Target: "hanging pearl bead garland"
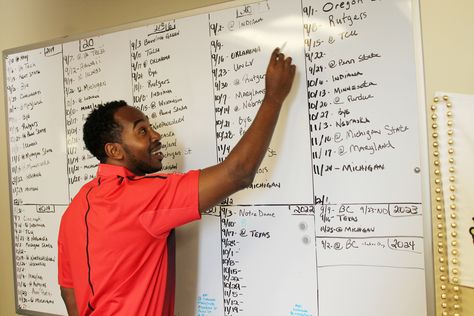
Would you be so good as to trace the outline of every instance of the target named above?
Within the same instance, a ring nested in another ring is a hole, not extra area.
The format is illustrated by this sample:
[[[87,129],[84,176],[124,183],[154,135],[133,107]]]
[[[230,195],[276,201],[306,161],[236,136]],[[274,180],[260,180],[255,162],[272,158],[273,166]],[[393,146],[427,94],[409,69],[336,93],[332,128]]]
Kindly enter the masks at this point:
[[[454,140],[453,124],[451,106],[448,96],[444,95],[441,103],[438,97],[433,98],[434,103],[431,107],[433,150],[433,155],[435,191],[435,199],[436,201],[434,210],[437,221],[436,226],[438,231],[437,236],[437,244],[440,279],[441,316],[446,316],[450,315],[457,316],[461,316],[460,294],[459,281],[459,253],[457,237],[457,214],[455,178]],[[442,105],[444,102],[446,106],[447,128],[447,134],[448,138],[447,143],[449,182],[449,191],[444,194],[449,194],[450,206],[450,216],[446,219],[443,213],[444,209],[442,204],[443,198],[440,164],[439,158],[438,123],[437,107]],[[451,261],[452,267],[448,272],[449,264],[445,258],[449,260],[450,256],[444,252],[451,248]],[[451,246],[448,248],[446,244],[447,239],[445,234],[450,234]]]

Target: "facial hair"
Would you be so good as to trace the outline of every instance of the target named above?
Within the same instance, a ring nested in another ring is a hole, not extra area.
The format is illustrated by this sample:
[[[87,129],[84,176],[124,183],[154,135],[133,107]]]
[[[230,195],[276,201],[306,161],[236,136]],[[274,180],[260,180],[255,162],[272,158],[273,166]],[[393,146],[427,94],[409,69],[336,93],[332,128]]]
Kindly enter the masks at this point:
[[[136,157],[129,149],[127,145],[123,144],[121,145],[128,156],[130,164],[134,168],[131,171],[138,175],[150,174],[153,173],[157,172],[161,170],[161,168],[153,166],[148,163],[138,159]]]

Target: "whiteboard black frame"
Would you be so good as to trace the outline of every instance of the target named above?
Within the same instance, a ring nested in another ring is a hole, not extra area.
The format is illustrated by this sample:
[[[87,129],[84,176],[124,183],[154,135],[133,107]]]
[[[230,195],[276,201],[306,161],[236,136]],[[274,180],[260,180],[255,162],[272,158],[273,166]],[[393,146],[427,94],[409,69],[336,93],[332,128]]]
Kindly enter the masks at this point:
[[[420,0],[411,0],[413,40],[414,45],[418,102],[418,121],[421,152],[420,162],[421,168],[423,219],[424,259],[427,311],[427,315],[436,315],[434,283],[432,223],[431,210],[430,184],[428,135],[427,122],[425,86],[424,71]],[[14,275],[15,309],[17,314],[37,316],[61,316],[56,314],[52,314],[18,308],[18,302],[16,260],[13,209],[11,162],[10,139],[7,88],[7,66],[5,62],[9,55],[39,48],[67,43],[88,37],[93,37],[145,26],[151,24],[227,9],[253,3],[262,2],[255,0],[233,0],[227,2],[206,6],[147,19],[89,32],[77,34],[39,42],[32,44],[4,50],[2,54],[4,86],[5,125],[7,141],[8,169],[8,175],[10,199],[10,221],[12,244],[12,254]]]

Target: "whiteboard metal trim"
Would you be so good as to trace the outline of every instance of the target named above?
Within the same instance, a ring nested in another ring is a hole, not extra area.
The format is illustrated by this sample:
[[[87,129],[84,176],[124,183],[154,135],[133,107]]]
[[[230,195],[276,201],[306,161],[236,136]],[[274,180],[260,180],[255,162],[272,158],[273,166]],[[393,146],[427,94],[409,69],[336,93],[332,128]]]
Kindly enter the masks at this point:
[[[20,310],[18,307],[18,295],[17,290],[18,286],[17,281],[16,256],[16,251],[14,227],[13,206],[13,199],[11,187],[12,180],[11,169],[11,153],[10,144],[9,121],[9,109],[8,105],[7,82],[7,66],[6,62],[7,58],[7,55],[3,53],[2,56],[4,85],[3,84],[4,96],[5,122],[5,128],[7,140],[6,143],[7,148],[8,168],[7,172],[8,172],[9,199],[10,211],[10,231],[12,243],[12,258],[14,283],[15,310],[18,314]]]
[[[430,178],[428,133],[427,124],[426,101],[423,49],[423,43],[421,21],[420,0],[412,0],[412,12],[416,69],[418,98],[418,120],[420,143],[421,148],[420,153],[420,158],[423,213],[424,253],[427,315],[435,315],[436,310],[435,305],[434,276],[433,260],[434,256],[433,251],[432,222],[431,211]]]
[[[94,37],[131,29],[146,26],[152,24],[193,16],[201,14],[205,14],[227,9],[240,6],[242,5],[268,1],[268,0],[233,0],[223,3],[201,7],[160,16],[153,18],[122,24],[93,31],[60,37],[35,43],[3,50],[4,61],[8,55],[35,49],[47,46],[57,45],[66,43],[89,37]]]

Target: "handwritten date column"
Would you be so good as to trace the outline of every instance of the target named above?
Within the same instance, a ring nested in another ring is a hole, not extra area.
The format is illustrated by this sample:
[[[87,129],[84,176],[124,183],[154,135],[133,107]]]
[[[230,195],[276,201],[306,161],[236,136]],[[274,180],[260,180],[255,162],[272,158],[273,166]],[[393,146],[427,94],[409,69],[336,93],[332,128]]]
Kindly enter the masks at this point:
[[[255,60],[260,56],[262,49],[257,42],[248,47],[236,46],[228,36],[234,32],[241,31],[250,25],[260,24],[264,19],[254,13],[257,8],[250,5],[234,9],[233,14],[228,20],[218,15],[210,15],[209,25],[210,43],[210,51],[214,92],[215,121],[217,146],[217,159],[220,163],[226,158],[230,151],[252,123],[256,111],[261,104],[265,92],[264,81],[265,75],[256,66]],[[238,210],[230,207],[221,207],[221,233],[224,300],[224,315],[247,315],[244,306],[247,285],[243,276],[244,265],[239,261],[240,244],[243,237],[240,233],[239,225],[235,216]],[[268,168],[263,162],[260,172],[268,172]],[[222,203],[229,204],[234,204],[232,196]]]
[[[224,315],[277,315],[285,311],[290,315],[301,315],[308,316],[315,315],[316,307],[315,289],[316,279],[314,271],[315,258],[314,247],[313,206],[221,206],[222,262],[224,297]],[[277,296],[285,299],[274,300]],[[263,293],[271,293],[271,295],[260,295]],[[300,287],[307,290],[301,292]],[[288,292],[288,288],[295,289]]]
[[[242,33],[251,28],[258,28],[260,24],[264,23],[266,14],[269,10],[267,4],[263,3],[256,4],[235,8],[228,16],[210,15],[209,32],[211,36],[210,49],[214,87],[214,101],[216,124],[216,132],[218,161],[222,161],[250,126],[258,109],[262,102],[265,92],[265,74],[266,64],[261,63],[267,60],[267,53],[259,43],[251,41],[243,45],[237,42],[238,34]],[[272,160],[277,154],[275,150],[270,148],[267,157],[262,163],[252,189],[278,189],[282,184],[278,181],[273,181],[266,179],[271,169]]]
[[[353,308],[354,302],[363,302],[369,297],[373,300],[384,299],[378,288],[370,283],[360,294],[351,293],[350,308],[336,303],[336,296],[344,297],[348,292],[334,290],[347,286],[348,282],[356,284],[370,279],[379,280],[389,269],[393,279],[379,286],[401,301],[409,300],[424,289],[397,291],[416,278],[424,279],[423,228],[420,176],[415,171],[420,166],[418,137],[416,79],[411,28],[401,26],[400,21],[406,21],[408,15],[401,8],[410,10],[408,1],[361,0],[351,1],[305,1],[302,10],[307,82],[315,197],[316,248],[318,260],[318,271],[325,271],[319,276],[321,314],[367,314],[365,307]],[[384,308],[374,307],[374,314],[385,313]],[[393,315],[407,313],[407,311],[392,309]]]
[[[303,219],[291,215],[287,207],[277,202],[281,197],[286,202],[296,200],[300,202],[306,197],[295,199],[295,195],[285,198],[290,186],[301,185],[304,192],[308,187],[301,184],[307,179],[300,175],[297,181],[288,176],[288,169],[282,172],[276,167],[289,156],[284,150],[291,151],[295,143],[285,143],[284,137],[291,136],[301,139],[307,130],[280,127],[277,132],[286,133],[274,136],[276,143],[271,144],[251,186],[224,201],[221,207],[221,228],[224,299],[224,315],[275,315],[287,310],[288,314],[311,315],[315,311],[314,304],[315,291],[285,293],[285,300],[266,302],[260,293],[271,293],[270,297],[283,296],[283,287],[273,283],[278,278],[286,288],[314,288],[316,282],[314,278],[314,248],[311,225],[307,225]],[[214,87],[215,119],[218,161],[223,161],[252,123],[265,95],[265,73],[268,60],[272,49],[283,42],[276,34],[274,22],[281,13],[277,5],[274,12],[267,1],[235,8],[231,10],[209,14],[210,49]],[[281,259],[283,254],[305,258],[294,270],[285,268]],[[292,115],[287,112],[282,115],[283,125],[289,126]],[[298,37],[301,33],[289,28],[285,32],[288,38]],[[298,166],[291,175],[296,175],[305,167]],[[305,280],[300,279],[297,272],[305,271]],[[253,36],[265,38],[267,40],[256,40]],[[300,118],[304,120],[306,116],[303,111]],[[289,98],[290,102],[299,103],[295,99]],[[263,282],[254,282],[254,280],[266,280]],[[276,206],[267,205],[272,203],[280,205]],[[302,172],[308,176],[307,169]],[[304,166],[303,157],[300,161]],[[280,249],[274,252],[270,249]],[[253,203],[260,205],[247,205]]]
[[[191,19],[181,19],[154,24],[137,31],[137,36],[130,41],[131,74],[133,91],[133,105],[148,115],[153,128],[161,134],[162,151],[164,155],[162,172],[182,171],[193,167],[193,163],[202,167],[209,159],[208,154],[212,152],[212,139],[210,139],[212,127],[206,124],[213,117],[209,107],[212,102],[212,94],[210,77],[206,78],[210,73],[208,59],[200,49],[207,49],[198,32],[194,34],[189,30],[194,30]],[[190,117],[201,123],[199,127],[188,123]],[[190,133],[198,142],[188,143]]]
[[[65,44],[63,60],[64,66],[64,87],[66,118],[67,152],[69,184],[72,198],[84,183],[93,179],[96,175],[97,159],[86,149],[82,138],[83,132],[83,125],[90,111],[97,107],[102,101],[103,92],[107,85],[106,75],[103,72],[103,57],[106,51],[101,37],[90,38],[82,39],[78,41]]]
[[[63,158],[64,154],[61,150],[63,125],[58,125],[57,122],[61,122],[63,118],[61,88],[62,84],[61,65],[61,46],[54,46],[25,53],[9,56],[7,61],[8,69],[6,79],[8,110],[8,126],[10,145],[10,160],[13,204],[34,203],[66,202],[63,197],[64,191],[64,172],[65,162]],[[61,188],[53,188],[46,184],[52,181],[58,183]],[[44,89],[47,84],[48,90]]]
[[[64,115],[62,104],[62,77],[61,46],[57,45],[8,56],[6,78],[8,113],[8,127],[10,146],[10,164],[13,231],[17,303],[20,309],[32,309],[39,308],[49,313],[62,313],[62,309],[56,307],[60,300],[59,289],[48,286],[56,282],[54,271],[57,265],[54,247],[56,239],[48,233],[56,230],[57,217],[49,214],[55,207],[49,203],[67,203],[67,184],[66,163],[62,149],[64,142],[64,124],[56,124],[63,121]]]

